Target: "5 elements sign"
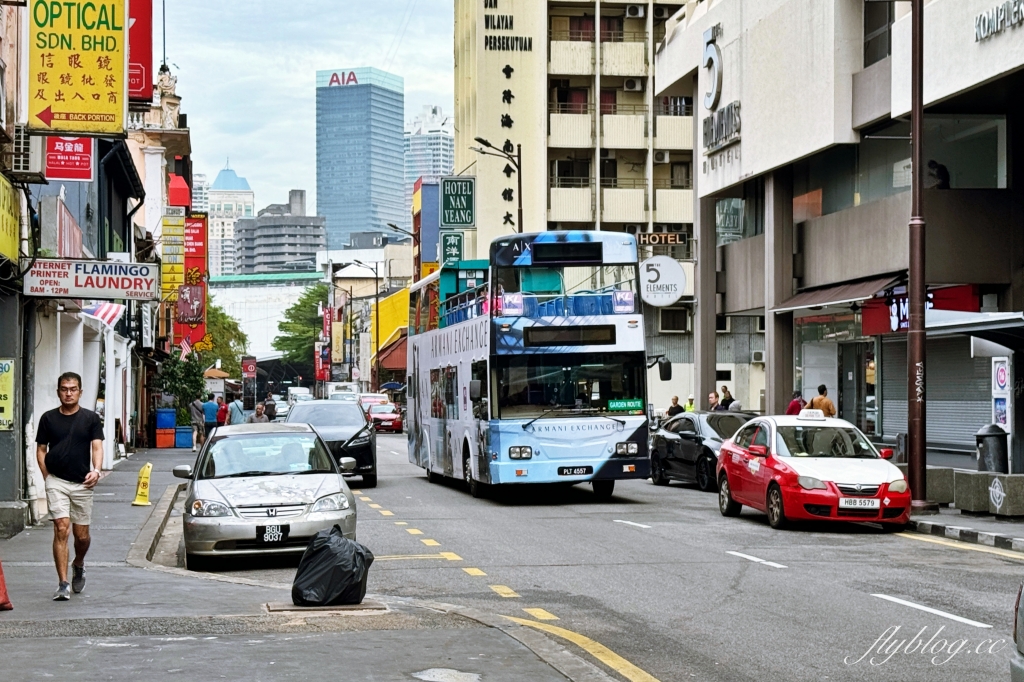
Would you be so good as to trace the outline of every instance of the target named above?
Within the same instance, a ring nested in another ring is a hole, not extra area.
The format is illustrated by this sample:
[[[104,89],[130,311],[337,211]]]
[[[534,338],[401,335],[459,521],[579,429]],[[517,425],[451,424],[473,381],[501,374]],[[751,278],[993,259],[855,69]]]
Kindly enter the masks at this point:
[[[440,228],[475,228],[476,202],[476,178],[471,176],[442,177],[440,184],[440,217],[439,224]]]
[[[28,127],[35,132],[74,134],[90,136],[124,134],[127,108],[127,0],[52,2],[41,0],[29,1],[29,24]]]
[[[688,291],[688,278],[682,265],[677,261],[667,256],[655,256],[641,263],[641,297],[644,302],[656,307],[665,307],[674,304]]]

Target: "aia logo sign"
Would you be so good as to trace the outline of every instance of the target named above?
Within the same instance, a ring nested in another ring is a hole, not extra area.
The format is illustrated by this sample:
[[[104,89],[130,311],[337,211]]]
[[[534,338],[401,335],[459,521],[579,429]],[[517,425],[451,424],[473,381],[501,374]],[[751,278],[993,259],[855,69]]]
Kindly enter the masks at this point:
[[[348,73],[342,72],[340,73],[336,72],[331,75],[328,86],[342,86],[354,84],[358,84],[358,80],[355,73],[352,71],[346,72]]]

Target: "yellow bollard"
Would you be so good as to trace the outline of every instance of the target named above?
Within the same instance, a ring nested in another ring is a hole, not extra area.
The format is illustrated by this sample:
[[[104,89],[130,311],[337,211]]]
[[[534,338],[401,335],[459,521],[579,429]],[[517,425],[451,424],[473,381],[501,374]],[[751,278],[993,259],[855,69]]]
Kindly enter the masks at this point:
[[[149,495],[150,479],[152,467],[152,463],[146,463],[139,472],[136,497],[132,504],[134,506],[150,506]]]

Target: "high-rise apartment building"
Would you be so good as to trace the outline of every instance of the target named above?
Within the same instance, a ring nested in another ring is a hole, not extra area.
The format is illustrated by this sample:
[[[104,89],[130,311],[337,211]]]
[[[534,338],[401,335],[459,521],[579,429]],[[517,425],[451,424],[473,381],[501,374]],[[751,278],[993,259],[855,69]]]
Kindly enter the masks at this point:
[[[450,117],[445,117],[441,107],[425,105],[419,116],[406,126],[404,139],[405,177],[405,218],[401,224],[407,230],[411,228],[412,202],[415,182],[421,178],[437,178],[450,175],[454,172],[454,120]]]
[[[325,219],[321,216],[307,216],[305,206],[306,190],[290,190],[288,204],[272,204],[261,210],[255,218],[239,218],[234,227],[235,251],[235,274],[255,274],[288,271],[315,271],[316,253],[326,249]]]
[[[239,176],[229,167],[220,171],[208,192],[209,224],[209,263],[211,276],[232,275],[235,270],[235,252],[234,229],[236,221],[241,218],[254,216],[254,194],[245,178]]]
[[[655,98],[654,49],[665,37],[667,20],[678,7],[655,2],[620,3],[507,0],[455,0],[455,117],[459,123],[456,133],[455,169],[477,177],[477,231],[466,232],[466,251],[484,259],[491,239],[520,230],[591,229],[636,232],[688,232],[693,221],[691,179],[693,125],[691,92],[671,88]],[[477,137],[513,157],[522,149],[522,197],[513,164],[505,159],[481,155],[470,148],[482,146]],[[523,206],[523,226],[517,215],[520,200]]]
[[[210,186],[206,174],[193,174],[193,182],[191,195],[192,199],[191,207],[193,211],[202,212],[208,211],[209,207],[209,199],[208,194]]]
[[[403,127],[404,109],[404,82],[402,78],[373,67],[316,71],[317,177],[317,213],[325,217],[329,248],[339,248],[347,244],[350,233],[365,231],[388,231],[387,223],[406,224],[404,193]]]

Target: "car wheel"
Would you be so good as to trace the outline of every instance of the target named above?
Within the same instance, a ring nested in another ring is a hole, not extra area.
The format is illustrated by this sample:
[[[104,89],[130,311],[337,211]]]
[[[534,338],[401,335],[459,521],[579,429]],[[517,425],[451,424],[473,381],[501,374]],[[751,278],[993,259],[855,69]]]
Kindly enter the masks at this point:
[[[592,480],[593,491],[596,497],[601,500],[606,500],[611,498],[613,494],[615,481],[613,480]]]
[[[470,465],[470,458],[468,452],[463,455],[463,461],[464,481],[469,492],[473,498],[481,498],[483,495],[482,484],[473,478]]]
[[[651,479],[654,485],[659,486],[667,486],[669,481],[659,457],[655,455],[651,459]]]
[[[714,467],[713,460],[705,455],[701,455],[697,461],[696,466],[696,482],[699,489],[704,492],[714,492],[715,488],[714,475],[713,476]]]
[[[772,485],[769,489],[767,495],[766,507],[770,526],[774,529],[783,529],[787,527],[788,523],[786,518],[782,493],[780,488],[776,485]]]
[[[188,571],[204,571],[209,569],[212,563],[210,558],[185,552],[185,566]]]
[[[723,516],[732,517],[738,516],[741,510],[742,505],[734,500],[731,495],[731,489],[726,474],[722,474],[719,480],[719,504],[720,512]]]
[[[377,474],[376,473],[372,474],[362,474],[362,487],[367,488],[375,488],[377,485]]]

